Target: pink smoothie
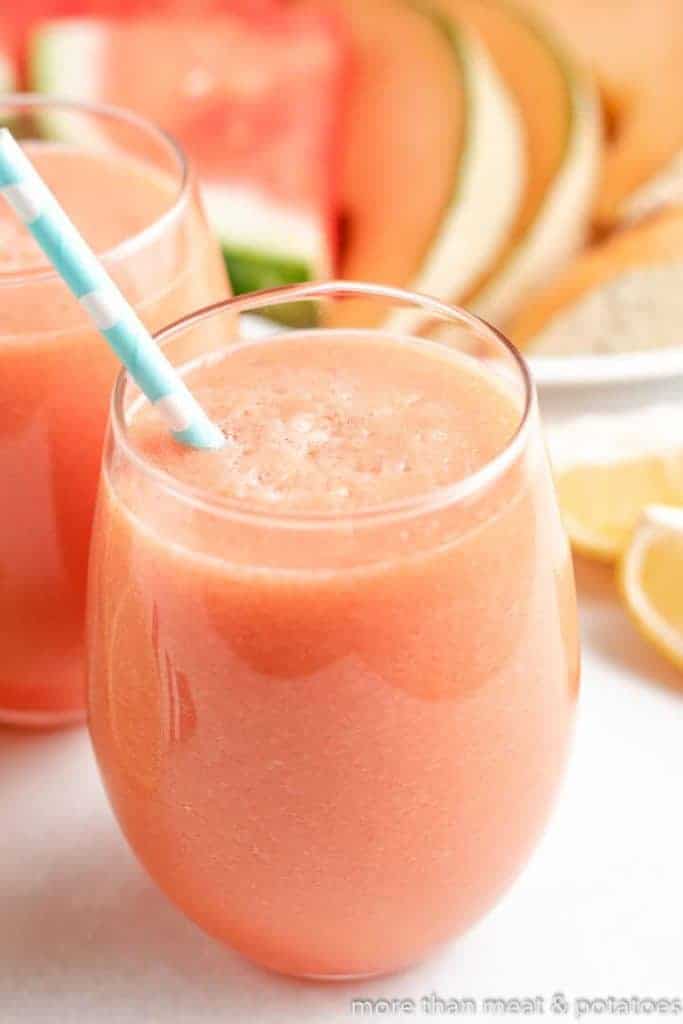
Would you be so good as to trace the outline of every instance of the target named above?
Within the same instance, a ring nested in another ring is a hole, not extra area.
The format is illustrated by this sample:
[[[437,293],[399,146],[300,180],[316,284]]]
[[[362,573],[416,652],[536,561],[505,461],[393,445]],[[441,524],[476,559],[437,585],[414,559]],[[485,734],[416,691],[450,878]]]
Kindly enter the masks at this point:
[[[115,357],[87,320],[78,303],[45,262],[37,246],[4,201],[0,208],[0,481],[5,495],[0,545],[0,720],[29,724],[49,724],[82,715],[84,695],[83,638],[87,554],[110,391],[118,368]],[[106,255],[108,269],[149,326],[156,329],[202,305],[226,296],[227,284],[220,256],[190,191],[180,200],[178,183],[172,176],[136,159],[58,144],[36,142],[25,145],[29,156],[93,247]]]
[[[520,425],[521,409],[508,384],[466,357],[437,344],[366,333],[306,332],[236,347],[222,358],[188,371],[189,385],[225,432],[227,444],[219,454],[188,450],[171,441],[153,410],[132,406],[125,439],[120,424],[110,440],[95,529],[90,596],[90,721],[95,748],[116,813],[136,853],[172,899],[205,929],[265,965],[294,974],[338,976],[380,972],[406,965],[477,919],[501,893],[525,860],[547,816],[565,758],[577,684],[576,623],[570,561],[535,420],[517,456],[494,465]],[[466,496],[443,491],[474,480],[477,470],[489,475]]]
[[[283,340],[241,346],[214,366],[189,372],[188,384],[222,429],[228,442],[218,458],[203,451],[178,446],[160,427],[157,416],[147,408],[135,421],[135,438],[152,461],[166,469],[176,480],[227,499],[236,499],[272,512],[349,514],[426,493],[462,479],[489,461],[514,434],[520,415],[519,407],[500,388],[498,405],[491,404],[492,385],[472,361],[452,356],[444,346],[406,339],[402,343],[378,333],[300,332]],[[453,389],[453,374],[457,374],[457,402]]]

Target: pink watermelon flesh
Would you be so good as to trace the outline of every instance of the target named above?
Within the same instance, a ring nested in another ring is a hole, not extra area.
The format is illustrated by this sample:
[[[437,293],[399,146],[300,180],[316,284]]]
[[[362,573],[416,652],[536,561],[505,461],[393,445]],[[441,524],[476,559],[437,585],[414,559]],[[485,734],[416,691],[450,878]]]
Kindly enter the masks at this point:
[[[335,260],[340,126],[347,73],[347,51],[343,26],[336,18],[323,12],[290,10],[247,19],[234,14],[199,19],[150,17],[132,20],[95,20],[89,23],[102,35],[101,60],[95,74],[84,75],[93,81],[87,98],[132,108],[161,124],[182,142],[204,184],[244,189],[263,198],[265,211],[274,206],[302,217],[320,233],[322,252],[317,266],[305,257],[274,247],[277,258],[271,258],[261,232],[258,244],[251,248],[247,239],[234,246],[224,224],[217,223],[209,203],[209,213],[221,236],[236,290],[305,279],[331,270]],[[42,25],[33,41],[35,84],[59,94],[59,40],[85,24],[82,20],[59,19]],[[47,81],[40,64],[45,62],[46,39],[54,51],[48,59],[53,70]]]
[[[270,13],[281,8],[284,0],[0,0],[2,11],[2,28],[8,30],[3,40],[8,42],[7,49],[17,56],[23,56],[26,39],[38,21],[70,16],[108,18],[137,17],[154,14],[191,16],[196,19],[212,15],[225,13],[255,16]]]

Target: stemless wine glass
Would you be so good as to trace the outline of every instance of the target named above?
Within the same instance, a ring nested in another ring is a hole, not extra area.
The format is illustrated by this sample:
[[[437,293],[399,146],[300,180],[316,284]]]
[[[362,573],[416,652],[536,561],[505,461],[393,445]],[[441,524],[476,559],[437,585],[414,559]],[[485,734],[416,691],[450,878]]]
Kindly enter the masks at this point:
[[[212,335],[215,354],[191,366],[192,381],[229,389],[243,354],[257,369],[276,357],[296,368],[332,342],[343,347],[325,371],[336,401],[345,402],[346,366],[393,378],[403,364],[415,375],[415,409],[402,424],[432,415],[419,390],[431,374],[454,373],[454,401],[470,403],[473,431],[491,443],[505,421],[512,426],[483,463],[452,482],[364,508],[303,514],[243,498],[227,498],[171,475],[135,430],[145,404],[125,373],[115,388],[94,532],[89,593],[89,723],[98,762],[118,820],[138,857],[168,896],[204,930],[269,968],[299,976],[341,978],[401,969],[467,927],[487,910],[521,869],[546,820],[565,762],[578,686],[578,647],[572,569],[541,438],[533,385],[524,362],[508,342],[482,321],[430,299],[387,288],[343,282],[292,287],[217,304],[165,330],[158,339],[174,364],[192,335]],[[436,430],[421,439],[424,469],[442,457],[445,438]],[[298,328],[263,321],[278,305]]]
[[[87,557],[110,391],[118,368],[117,360],[5,203],[0,201],[0,479],[4,497],[0,549],[0,722],[30,725],[52,725],[84,717],[84,628]],[[225,298],[230,293],[220,253],[207,228],[184,155],[172,139],[155,126],[133,114],[110,108],[21,95],[0,97],[0,122],[9,125],[87,238],[102,255],[105,266],[148,325],[155,330],[205,304]]]

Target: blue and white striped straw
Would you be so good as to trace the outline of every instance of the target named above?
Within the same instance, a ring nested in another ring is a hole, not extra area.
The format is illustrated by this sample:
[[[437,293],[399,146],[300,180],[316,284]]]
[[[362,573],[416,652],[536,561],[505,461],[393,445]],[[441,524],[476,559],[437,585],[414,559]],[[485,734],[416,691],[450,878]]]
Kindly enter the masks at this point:
[[[225,438],[219,428],[209,419],[160,349],[39,175],[8,129],[2,128],[0,132],[0,191],[29,230],[55,268],[144,393],[160,412],[177,440],[190,446],[215,449],[223,446]]]

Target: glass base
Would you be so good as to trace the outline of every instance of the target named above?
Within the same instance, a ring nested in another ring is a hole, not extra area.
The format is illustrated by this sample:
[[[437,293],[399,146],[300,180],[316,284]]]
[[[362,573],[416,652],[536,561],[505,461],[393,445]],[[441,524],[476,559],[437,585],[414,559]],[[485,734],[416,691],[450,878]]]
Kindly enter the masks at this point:
[[[321,972],[307,971],[303,969],[289,968],[264,960],[231,945],[225,938],[213,933],[213,937],[218,939],[262,969],[284,977],[312,983],[340,983],[356,983],[395,976],[413,968],[425,959],[425,953],[394,965],[358,971]]]
[[[86,711],[82,708],[66,711],[30,711],[6,709],[0,708],[0,725],[10,726],[16,728],[45,729],[61,728],[85,723]]]
[[[301,979],[314,982],[338,982],[338,983],[367,980],[395,973],[393,970],[381,971],[364,972],[347,974],[306,974],[298,975]]]
[[[313,973],[289,974],[290,977],[296,977],[305,981],[328,983],[360,982],[400,974],[421,962],[422,958],[394,967],[389,967],[366,971],[360,971],[356,973],[331,973],[325,974]]]

